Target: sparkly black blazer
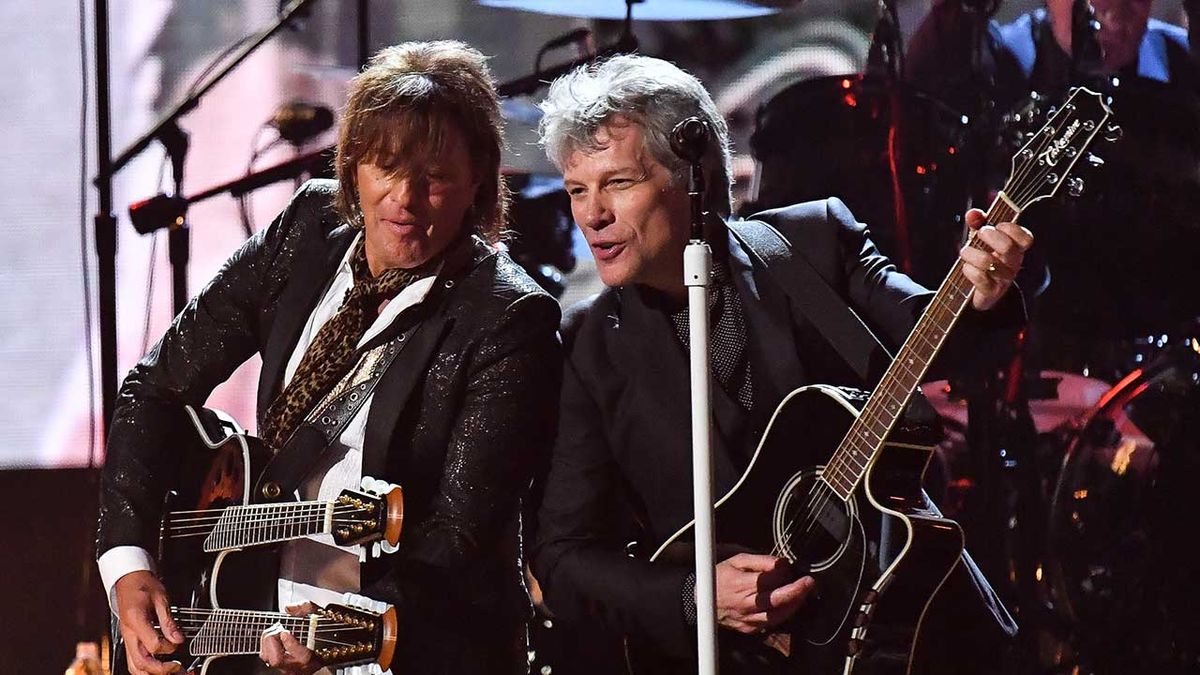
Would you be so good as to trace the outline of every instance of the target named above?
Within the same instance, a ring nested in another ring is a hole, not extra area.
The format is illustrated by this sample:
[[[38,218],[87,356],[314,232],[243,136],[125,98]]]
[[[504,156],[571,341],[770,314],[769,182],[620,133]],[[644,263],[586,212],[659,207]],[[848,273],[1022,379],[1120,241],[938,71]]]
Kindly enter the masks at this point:
[[[436,299],[405,310],[376,341],[387,340],[417,322],[427,322],[381,377],[369,412],[364,441],[364,472],[403,485],[405,492],[405,527],[399,552],[363,569],[363,594],[397,605],[401,625],[397,667],[406,672],[438,673],[511,672],[510,658],[524,662],[515,638],[524,619],[519,565],[517,513],[535,467],[552,443],[561,370],[558,305],[507,256],[474,240],[462,243],[470,249],[456,272],[439,276]],[[103,475],[97,555],[122,544],[156,550],[160,506],[177,458],[163,442],[181,404],[202,405],[213,389],[257,353],[263,361],[258,397],[260,415],[280,389],[283,370],[305,323],[355,236],[355,230],[339,222],[332,206],[336,183],[312,180],[300,189],[277,219],[242,246],[175,320],[158,345],[125,377],[115,409]]]

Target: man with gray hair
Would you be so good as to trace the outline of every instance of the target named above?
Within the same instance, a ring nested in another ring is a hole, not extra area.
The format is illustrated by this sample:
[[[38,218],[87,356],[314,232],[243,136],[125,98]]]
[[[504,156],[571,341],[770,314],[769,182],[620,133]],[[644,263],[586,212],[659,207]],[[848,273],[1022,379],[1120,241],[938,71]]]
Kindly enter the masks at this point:
[[[575,71],[553,83],[543,104],[542,139],[550,158],[562,169],[575,220],[593,253],[605,291],[567,311],[561,328],[566,354],[559,431],[545,487],[532,568],[551,612],[565,621],[597,621],[643,647],[643,671],[679,672],[694,655],[694,576],[690,566],[651,562],[627,555],[615,513],[626,505],[641,542],[654,548],[691,520],[689,394],[683,250],[689,236],[688,164],[673,154],[669,137],[677,122],[694,115],[708,122],[713,137],[702,160],[709,187],[707,237],[715,250],[710,302],[716,495],[729,492],[746,466],[774,408],[789,391],[812,382],[865,385],[839,357],[839,352],[789,300],[789,289],[778,283],[725,223],[731,214],[728,129],[700,81],[668,62],[643,56],[621,56]],[[840,302],[852,307],[891,348],[902,343],[933,294],[900,273],[875,249],[866,230],[839,200],[830,198],[757,215],[797,243],[785,263],[804,257],[834,290]],[[796,572],[786,558],[741,551],[716,565],[717,617],[726,646],[768,631],[781,631],[817,589],[813,578]],[[961,255],[975,294],[962,326],[977,341],[982,330],[1019,324],[1024,313],[1018,293],[1007,293],[1033,236],[1013,223],[983,226],[983,213],[972,210],[967,219],[996,253],[964,248]],[[801,649],[788,658],[723,649],[723,672],[794,672]],[[976,596],[994,643],[1016,629],[981,577],[962,574]]]

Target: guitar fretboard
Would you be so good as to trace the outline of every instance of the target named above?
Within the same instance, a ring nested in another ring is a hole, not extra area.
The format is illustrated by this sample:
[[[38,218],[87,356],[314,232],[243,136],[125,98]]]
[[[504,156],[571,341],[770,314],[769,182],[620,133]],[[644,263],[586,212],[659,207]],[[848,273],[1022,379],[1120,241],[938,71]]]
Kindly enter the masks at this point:
[[[318,616],[295,617],[273,612],[261,612],[238,610],[174,608],[172,612],[185,635],[190,639],[189,652],[194,657],[232,655],[259,654],[263,632],[278,623],[288,631],[302,644],[318,646],[321,620]]]
[[[823,479],[844,499],[848,499],[867,469],[870,462],[904,411],[913,392],[920,383],[970,299],[973,286],[963,272],[963,263],[960,258],[955,264],[896,356],[823,472]],[[987,213],[987,223],[1015,221],[1020,213],[1001,191]],[[967,245],[982,250],[991,250],[972,233]]]
[[[278,504],[233,506],[225,509],[213,529],[204,542],[204,551],[211,552],[285,541],[316,534],[329,533],[332,528],[335,506],[335,501],[310,501]]]

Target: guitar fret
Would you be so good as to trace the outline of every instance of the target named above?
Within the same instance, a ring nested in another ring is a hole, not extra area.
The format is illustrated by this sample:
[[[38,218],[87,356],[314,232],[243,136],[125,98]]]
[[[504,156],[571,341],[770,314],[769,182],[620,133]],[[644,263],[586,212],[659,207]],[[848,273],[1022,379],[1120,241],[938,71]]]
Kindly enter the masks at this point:
[[[192,640],[190,650],[193,656],[247,654],[258,654],[262,632],[279,622],[298,639],[308,640],[311,623],[308,617],[293,617],[278,613],[240,610],[211,610],[185,609],[187,619],[183,622],[185,626],[198,619],[202,624],[195,630],[187,629],[187,633]],[[178,616],[180,608],[173,608],[172,612]]]
[[[837,484],[835,487],[840,487],[841,481],[844,477],[845,470],[841,463],[840,458],[835,456],[831,460],[826,466],[822,474],[828,477],[830,483],[833,484],[836,480]]]
[[[283,504],[251,505],[227,507],[209,537],[209,550],[217,550],[286,540],[321,532],[327,513],[333,510],[335,502],[291,502]]]
[[[973,285],[965,274],[962,260],[957,260],[876,387],[874,393],[860,411],[843,440],[828,461],[824,471],[830,485],[845,499],[849,497],[871,461],[944,344],[946,337],[965,309],[973,292]],[[1094,92],[1072,90],[1071,99],[1041,132],[1014,157],[1013,171],[1001,192],[989,207],[986,216],[987,223],[1015,222],[1024,207],[1042,197],[1052,196],[1066,180],[1047,181],[1047,163],[1056,171],[1069,174],[1081,152],[1092,140],[1112,113]],[[1080,123],[1074,102],[1077,97],[1096,100],[1084,101],[1101,110]],[[965,245],[988,253],[992,250],[972,231]],[[1069,122],[1073,134],[1082,127],[1083,134],[1060,135]],[[1061,154],[1065,146],[1077,152]]]
[[[845,475],[835,467],[835,471],[831,474],[828,473],[824,474],[828,476],[827,481],[839,494],[845,493],[847,491],[847,487],[845,483]],[[827,471],[829,467],[827,464]]]
[[[964,290],[965,277],[961,273],[961,264],[957,263],[919,320],[878,385],[875,393],[864,407],[839,448],[826,467],[830,474],[838,479],[836,488],[843,498],[847,499],[892,426],[902,413],[909,397],[924,375],[948,332],[963,309],[970,294],[969,286]],[[978,240],[972,236],[972,244]]]

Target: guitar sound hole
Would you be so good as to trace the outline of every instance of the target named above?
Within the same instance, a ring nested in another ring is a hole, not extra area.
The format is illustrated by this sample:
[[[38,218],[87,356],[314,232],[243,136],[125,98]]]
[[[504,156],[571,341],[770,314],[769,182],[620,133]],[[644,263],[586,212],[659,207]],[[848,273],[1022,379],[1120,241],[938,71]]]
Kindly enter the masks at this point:
[[[848,543],[852,523],[856,515],[852,500],[849,505],[823,481],[819,479],[817,471],[804,471],[792,477],[778,497],[774,514],[773,531],[776,553],[815,571],[825,568],[838,558]]]

